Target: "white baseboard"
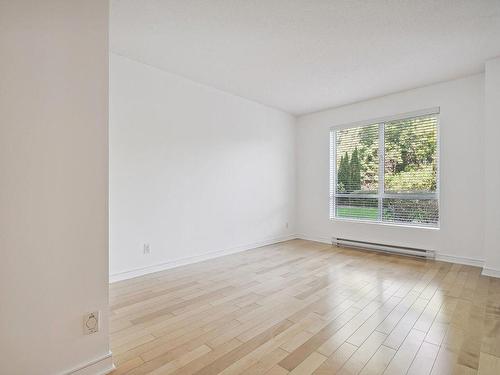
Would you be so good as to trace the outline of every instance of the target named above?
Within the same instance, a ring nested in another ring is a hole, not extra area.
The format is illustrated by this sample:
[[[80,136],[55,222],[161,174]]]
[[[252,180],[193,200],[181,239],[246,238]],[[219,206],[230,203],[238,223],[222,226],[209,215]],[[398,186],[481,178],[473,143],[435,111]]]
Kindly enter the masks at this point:
[[[323,243],[332,245],[332,241],[331,237],[313,236],[300,233],[296,235],[296,238],[305,240]]]
[[[81,365],[71,370],[63,373],[65,375],[105,375],[111,373],[115,368],[112,359],[112,353],[108,351],[108,353],[89,362]]]
[[[252,249],[277,243],[289,240],[296,239],[297,235],[289,235],[285,236],[277,237],[239,246],[198,255],[183,258],[145,267],[134,269],[112,274],[109,277],[109,282],[112,283],[133,278],[152,273],[162,271],[173,268],[215,258],[240,252]]]
[[[486,267],[484,267],[482,273],[483,275],[498,278],[500,278],[500,270]]]
[[[477,259],[465,257],[451,255],[447,254],[437,253],[435,259],[439,261],[441,261],[471,266],[480,267],[480,268],[484,266],[484,260]]]

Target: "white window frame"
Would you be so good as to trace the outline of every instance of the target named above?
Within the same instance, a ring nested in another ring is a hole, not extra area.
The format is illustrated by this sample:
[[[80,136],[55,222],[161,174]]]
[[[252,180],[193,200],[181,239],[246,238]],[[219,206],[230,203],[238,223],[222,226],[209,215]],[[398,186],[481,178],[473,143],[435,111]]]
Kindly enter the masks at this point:
[[[441,223],[440,184],[440,123],[439,125],[440,106],[427,109],[363,121],[334,126],[330,127],[330,192],[329,196],[330,208],[329,212],[330,220],[335,221],[344,221],[358,223],[366,223],[380,225],[399,226],[415,228],[435,229],[439,230]],[[384,175],[385,155],[384,135],[385,123],[387,122],[408,119],[427,115],[435,115],[437,120],[437,129],[436,152],[437,157],[436,190],[434,193],[421,193],[417,194],[405,193],[385,193]],[[337,180],[336,160],[337,156],[335,131],[344,129],[374,125],[378,124],[379,139],[378,152],[379,161],[378,188],[377,194],[349,194],[336,192]],[[436,199],[438,206],[438,220],[436,224],[415,224],[404,222],[390,222],[382,221],[383,203],[384,198],[406,199],[410,200],[415,199]],[[378,199],[378,219],[374,220],[350,218],[336,217],[335,197],[375,198]]]

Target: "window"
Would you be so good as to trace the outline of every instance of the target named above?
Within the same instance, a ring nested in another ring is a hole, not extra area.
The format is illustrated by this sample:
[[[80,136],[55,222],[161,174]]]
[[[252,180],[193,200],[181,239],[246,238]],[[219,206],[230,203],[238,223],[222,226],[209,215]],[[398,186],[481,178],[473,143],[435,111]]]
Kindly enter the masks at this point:
[[[330,218],[367,221],[420,226],[439,227],[439,177],[438,108],[410,115],[401,116],[355,125],[332,128],[330,134]]]

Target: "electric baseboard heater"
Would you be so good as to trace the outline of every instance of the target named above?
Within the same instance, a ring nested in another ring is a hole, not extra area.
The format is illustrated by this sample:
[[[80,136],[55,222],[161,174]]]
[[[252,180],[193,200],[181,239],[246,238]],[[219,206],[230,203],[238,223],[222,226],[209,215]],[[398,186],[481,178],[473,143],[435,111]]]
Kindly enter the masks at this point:
[[[342,246],[346,247],[377,251],[382,252],[391,253],[416,257],[430,259],[435,259],[435,253],[433,250],[429,250],[407,247],[383,244],[379,243],[368,242],[348,239],[344,238],[340,238],[332,237],[332,245]]]

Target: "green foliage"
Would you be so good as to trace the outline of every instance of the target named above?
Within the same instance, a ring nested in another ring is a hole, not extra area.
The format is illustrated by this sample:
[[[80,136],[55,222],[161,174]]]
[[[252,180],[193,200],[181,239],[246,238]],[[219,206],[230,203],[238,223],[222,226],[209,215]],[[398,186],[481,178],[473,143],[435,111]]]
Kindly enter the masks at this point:
[[[385,191],[394,192],[431,192],[436,190],[437,174],[437,130],[433,118],[427,116],[417,118],[388,122],[384,124],[385,134],[384,141],[385,145],[384,152],[385,163],[384,167]],[[337,134],[337,179],[339,192],[352,192],[356,191],[369,192],[374,192],[378,190],[379,159],[378,124],[340,130]]]
[[[337,134],[337,151],[338,157],[337,162],[338,172],[341,176],[338,180],[338,192],[351,192],[355,191],[374,192],[378,190],[378,124],[363,127],[340,130]],[[349,169],[349,182],[344,174],[345,169]],[[346,153],[350,158],[346,166],[345,157]]]
[[[350,172],[350,178],[351,186],[350,184],[351,191],[357,191],[361,190],[361,176],[360,161],[358,155],[358,150],[356,146],[355,149],[352,154],[351,159],[349,166]]]
[[[424,224],[430,224],[437,223],[439,219],[439,210],[437,200],[418,200],[396,199],[385,199],[383,209],[383,220],[387,221],[408,222]]]
[[[338,172],[338,188],[339,192],[349,192],[350,186],[350,175],[351,177],[350,169],[349,165],[350,165],[348,153],[346,151],[345,156],[341,156]]]
[[[362,207],[345,206],[337,208],[337,217],[345,218],[362,219],[367,219],[376,220],[378,217],[378,208],[374,207]]]
[[[436,190],[437,170],[436,156],[437,144],[437,128],[429,122],[429,117],[423,117],[408,120],[391,122],[386,124],[385,129],[385,187],[386,191],[407,192],[423,191],[427,192]]]
[[[391,191],[400,192],[406,192],[410,191],[413,192],[435,190],[436,184],[435,172],[432,165],[424,165],[417,169],[404,170],[398,173],[390,174],[386,174],[385,181],[386,187],[390,187]]]

